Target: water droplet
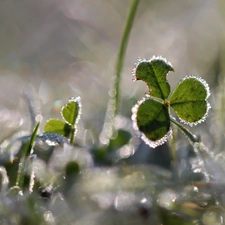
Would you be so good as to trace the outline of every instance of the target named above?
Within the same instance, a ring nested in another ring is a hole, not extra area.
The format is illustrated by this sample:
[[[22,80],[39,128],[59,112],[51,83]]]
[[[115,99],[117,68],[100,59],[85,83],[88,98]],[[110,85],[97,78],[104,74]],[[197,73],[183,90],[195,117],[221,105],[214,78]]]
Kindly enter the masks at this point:
[[[115,99],[110,99],[112,100],[108,101],[107,110],[105,116],[103,128],[99,137],[99,142],[100,140],[101,145],[106,145],[108,144],[111,137],[112,137],[114,121],[115,103]]]
[[[47,211],[44,213],[44,217],[47,222],[49,222],[49,224],[50,224],[54,223],[55,219],[51,211]]]
[[[118,194],[115,199],[114,204],[115,209],[117,209],[119,211],[129,211],[127,210],[131,211],[134,210],[134,204],[138,202],[137,200],[137,196],[136,198],[135,194],[127,192],[122,192]]]
[[[178,196],[177,197],[177,193],[171,190],[166,190],[161,193],[160,194],[158,198],[158,205],[169,210],[172,210],[174,208],[174,204]]]
[[[0,178],[1,184],[0,183],[1,190],[2,192],[6,191],[9,183],[9,178],[8,180],[7,172],[5,168],[1,166],[0,169],[0,176],[1,180]]]
[[[10,188],[8,192],[9,197],[10,196],[14,196],[12,197],[17,196],[23,196],[23,192],[19,186],[14,186]]]
[[[147,200],[144,196],[140,201],[141,204],[145,204],[147,201]]]
[[[43,118],[41,114],[37,114],[39,115],[36,115],[35,120],[37,122],[42,122]]]
[[[114,89],[112,89],[108,91],[108,95],[112,98],[115,97],[116,93],[116,90]]]
[[[132,142],[131,140],[129,143],[130,144],[125,145],[119,149],[118,150],[116,153],[116,155],[117,155],[119,159],[124,159],[129,157],[135,153],[135,146]]]
[[[106,209],[110,208],[113,205],[114,201],[113,203],[115,197],[112,193],[106,192],[102,192],[104,193],[100,193],[92,194],[90,197],[91,200],[97,203],[100,208],[105,210]]]

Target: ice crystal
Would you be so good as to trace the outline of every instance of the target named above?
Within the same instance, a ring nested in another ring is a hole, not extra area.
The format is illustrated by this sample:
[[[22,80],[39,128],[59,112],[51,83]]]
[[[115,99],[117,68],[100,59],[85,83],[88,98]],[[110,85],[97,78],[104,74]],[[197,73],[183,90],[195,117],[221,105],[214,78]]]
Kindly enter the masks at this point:
[[[41,135],[38,135],[37,137],[37,141],[42,141],[46,143],[50,146],[54,146],[60,144],[65,144],[63,143],[69,144],[69,142],[66,138],[61,135],[51,132],[46,132]]]
[[[141,139],[148,145],[152,148],[155,148],[161,145],[162,145],[167,142],[172,135],[172,129],[170,128],[168,132],[165,136],[160,139],[156,141],[152,141],[149,139],[141,132]]]

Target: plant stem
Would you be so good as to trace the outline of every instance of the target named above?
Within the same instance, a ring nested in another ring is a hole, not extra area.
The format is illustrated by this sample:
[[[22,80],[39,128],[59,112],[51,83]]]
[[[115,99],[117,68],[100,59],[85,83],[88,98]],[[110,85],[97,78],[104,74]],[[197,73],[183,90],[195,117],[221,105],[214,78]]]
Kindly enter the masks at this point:
[[[115,92],[115,95],[111,97],[110,101],[108,103],[106,115],[102,131],[100,135],[100,140],[101,144],[106,145],[108,144],[114,132],[114,121],[117,114],[119,110],[120,98],[120,92],[121,74],[123,67],[125,55],[129,38],[135,16],[138,6],[139,0],[133,0],[131,4],[126,23],[123,33],[119,50],[118,56],[116,61],[115,70],[115,79],[111,89],[111,91]]]
[[[73,127],[71,128],[71,132],[70,136],[71,134],[70,140],[70,144],[73,145],[74,143],[75,129],[75,127]]]
[[[127,20],[127,21],[123,34],[122,38],[119,52],[116,64],[116,75],[115,86],[114,88],[116,93],[115,94],[115,105],[114,118],[117,113],[118,113],[119,105],[120,91],[120,87],[121,73],[123,68],[124,60],[125,55],[128,42],[133,23],[138,6],[139,0],[133,0],[132,4],[131,5]]]
[[[171,122],[172,122],[188,137],[193,144],[194,150],[198,157],[203,161],[203,165],[202,167],[204,171],[205,179],[207,183],[210,182],[210,173],[208,171],[206,160],[209,156],[210,158],[209,152],[205,145],[201,142],[201,139],[197,137],[193,134],[186,128],[181,124],[174,119],[175,118],[170,117]]]
[[[170,117],[171,122],[172,122],[186,135],[190,140],[191,141],[194,143],[200,143],[200,139],[198,138],[188,130],[188,129],[178,122],[172,117]]]
[[[177,130],[177,127],[173,126],[171,126],[172,132],[172,139],[169,144],[170,153],[172,158],[172,163],[176,164],[177,160],[176,153],[176,131],[174,130]]]

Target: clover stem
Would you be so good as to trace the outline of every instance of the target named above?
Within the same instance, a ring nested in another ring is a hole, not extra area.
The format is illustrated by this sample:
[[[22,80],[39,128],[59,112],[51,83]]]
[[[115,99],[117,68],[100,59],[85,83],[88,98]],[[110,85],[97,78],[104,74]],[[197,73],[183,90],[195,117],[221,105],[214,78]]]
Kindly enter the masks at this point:
[[[176,130],[177,130],[175,126],[173,126],[175,125],[171,126],[173,132],[172,133],[172,139],[169,144],[170,152],[172,159],[172,163],[175,164],[176,164],[177,159],[176,154]]]
[[[209,152],[207,148],[202,142],[200,138],[201,137],[197,137],[193,134],[186,128],[181,124],[178,122],[172,117],[170,117],[171,122],[173,122],[187,137],[191,140],[193,144],[194,150],[197,155],[203,162],[203,168],[205,172],[205,176],[206,182],[210,182],[210,173],[208,172],[206,160],[208,155],[209,156],[210,156]]]
[[[70,144],[73,145],[74,143],[75,129],[74,125],[71,129],[71,133],[70,136],[71,134],[70,139]]]
[[[171,122],[172,122],[186,135],[190,140],[191,142],[192,140],[193,144],[197,142],[198,144],[200,141],[200,139],[190,132],[190,131],[177,121],[176,120],[175,118],[171,117],[170,118]]]

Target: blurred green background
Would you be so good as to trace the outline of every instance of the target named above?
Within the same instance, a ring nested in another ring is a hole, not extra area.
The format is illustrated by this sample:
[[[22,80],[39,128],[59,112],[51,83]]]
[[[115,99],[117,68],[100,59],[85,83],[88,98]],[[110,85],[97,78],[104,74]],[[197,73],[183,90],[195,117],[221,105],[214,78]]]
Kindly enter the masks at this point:
[[[114,75],[114,67],[124,26],[131,1],[127,0],[38,0],[0,0],[0,101],[1,107],[21,113],[21,117],[25,118],[24,123],[26,127],[28,113],[26,105],[21,97],[21,90],[26,89],[31,84],[35,89],[42,105],[44,120],[50,116],[58,116],[62,105],[72,96],[81,96],[83,107],[82,121],[86,129],[94,130],[99,133],[103,123],[109,95],[109,91]],[[157,1],[141,0],[129,41],[123,73],[121,89],[121,114],[129,117],[131,113],[131,106],[148,90],[142,82],[133,83],[131,73],[133,65],[137,57],[150,58],[154,55],[161,55],[169,60],[175,69],[175,73],[171,73],[168,78],[173,88],[183,76],[193,74],[200,76],[206,80],[212,88],[212,93],[217,88],[223,66],[224,26],[225,21],[223,13],[224,9],[224,2],[217,0],[190,0],[186,1],[172,0],[161,0]],[[210,100],[214,101],[213,95]]]

